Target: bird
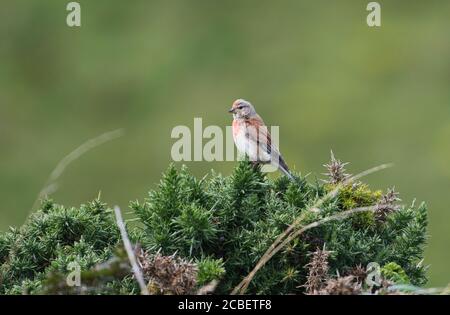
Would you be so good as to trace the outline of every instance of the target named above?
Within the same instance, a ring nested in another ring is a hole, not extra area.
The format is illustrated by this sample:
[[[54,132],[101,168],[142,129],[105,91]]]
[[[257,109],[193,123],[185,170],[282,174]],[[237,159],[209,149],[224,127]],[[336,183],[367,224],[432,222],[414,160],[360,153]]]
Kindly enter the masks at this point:
[[[234,142],[239,152],[247,155],[250,161],[256,165],[261,164],[270,164],[274,166],[287,176],[290,180],[294,180],[294,178],[290,171],[288,166],[284,160],[278,149],[272,141],[267,127],[262,119],[257,113],[253,105],[249,102],[243,99],[237,99],[232,105],[228,112],[233,114],[232,132]]]

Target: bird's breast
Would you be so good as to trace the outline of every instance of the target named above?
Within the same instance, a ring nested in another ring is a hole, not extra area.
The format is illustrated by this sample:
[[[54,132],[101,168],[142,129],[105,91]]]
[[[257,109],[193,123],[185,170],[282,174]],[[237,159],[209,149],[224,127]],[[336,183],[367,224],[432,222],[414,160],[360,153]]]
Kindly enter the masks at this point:
[[[243,127],[243,123],[237,120],[233,120],[232,126],[232,130],[234,141],[238,137],[240,132],[245,129],[241,128]]]

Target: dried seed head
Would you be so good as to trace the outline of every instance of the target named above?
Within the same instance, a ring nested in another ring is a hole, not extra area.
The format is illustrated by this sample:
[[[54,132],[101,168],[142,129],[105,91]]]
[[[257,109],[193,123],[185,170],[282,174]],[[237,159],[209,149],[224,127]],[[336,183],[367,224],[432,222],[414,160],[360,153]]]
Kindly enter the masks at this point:
[[[339,277],[335,279],[329,279],[326,284],[324,288],[317,293],[320,295],[357,295],[361,293],[361,284],[357,282],[355,276],[347,276],[345,277]]]
[[[367,276],[367,270],[360,264],[355,267],[351,269],[348,273],[348,275],[354,276],[356,281],[361,284],[363,283]]]
[[[395,203],[402,200],[398,197],[399,193],[395,191],[395,187],[394,187],[390,189],[389,188],[386,194],[382,196],[380,201],[377,203],[376,208],[376,217],[379,221],[383,221],[386,219],[387,215],[399,209],[399,206]]]
[[[173,294],[178,295],[195,293],[196,286],[197,270],[196,264],[186,261],[175,255],[168,256],[164,256],[159,253],[152,255],[148,254],[147,252],[141,251],[138,257],[145,279],[148,283],[149,291],[154,294],[164,294],[169,295]]]
[[[310,262],[305,267],[309,269],[306,283],[303,285],[306,289],[306,293],[311,295],[317,294],[323,287],[328,277],[328,271],[329,269],[328,260],[330,252],[325,250],[325,247],[322,251],[318,248],[313,254]]]
[[[327,169],[327,173],[322,174],[328,176],[328,180],[324,181],[331,184],[336,184],[341,183],[348,179],[351,175],[344,172],[346,172],[345,166],[349,163],[344,163],[339,160],[336,159],[334,155],[333,151],[331,151],[331,159],[329,163],[324,165],[323,166]]]

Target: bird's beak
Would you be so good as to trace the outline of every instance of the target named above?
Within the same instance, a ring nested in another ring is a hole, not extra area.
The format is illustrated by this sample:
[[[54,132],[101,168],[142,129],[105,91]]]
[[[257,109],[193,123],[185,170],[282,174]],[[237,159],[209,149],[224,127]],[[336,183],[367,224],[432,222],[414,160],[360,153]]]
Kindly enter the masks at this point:
[[[234,110],[236,109],[232,108],[228,110],[229,113],[233,113],[236,111]]]

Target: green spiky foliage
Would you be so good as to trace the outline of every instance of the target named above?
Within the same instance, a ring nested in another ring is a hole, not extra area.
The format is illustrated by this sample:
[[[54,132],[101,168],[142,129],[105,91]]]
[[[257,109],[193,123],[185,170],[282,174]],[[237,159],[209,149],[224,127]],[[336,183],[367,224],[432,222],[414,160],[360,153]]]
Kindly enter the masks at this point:
[[[382,192],[376,191],[372,192],[367,185],[360,183],[351,183],[343,185],[336,197],[326,201],[317,213],[309,211],[309,207],[336,186],[336,182],[321,183],[317,182],[310,183],[303,177],[297,175],[294,183],[283,176],[273,181],[269,179],[249,162],[244,161],[237,166],[231,176],[226,177],[213,173],[207,178],[199,181],[190,175],[185,167],[178,171],[174,166],[169,167],[158,188],[142,204],[136,202],[131,205],[146,228],[141,240],[148,250],[161,250],[167,254],[176,252],[193,259],[222,259],[225,272],[216,291],[220,293],[229,293],[255,265],[276,238],[299,216],[304,216],[304,224],[356,207],[375,206],[382,201]],[[347,220],[333,221],[308,231],[293,241],[271,259],[256,275],[248,288],[249,293],[266,294],[303,293],[308,271],[306,267],[313,252],[324,245],[331,254],[329,258],[329,274],[344,273],[360,265],[365,266],[372,261],[383,265],[394,262],[402,268],[415,285],[425,284],[425,269],[418,263],[422,258],[426,232],[426,205],[401,207],[386,216],[385,220],[379,221],[373,212],[359,214]]]
[[[348,285],[354,279],[363,279],[359,275],[349,276],[347,282],[335,276],[352,274],[357,269],[363,275],[365,266],[371,262],[376,262],[383,267],[383,277],[394,283],[407,281],[414,285],[423,285],[426,280],[424,267],[420,264],[426,239],[427,213],[425,204],[405,206],[394,205],[398,200],[393,190],[384,195],[379,191],[372,191],[367,185],[348,181],[350,175],[344,173],[343,163],[333,158],[327,166],[329,179],[325,181],[310,181],[298,174],[293,182],[283,176],[273,180],[247,161],[240,162],[229,177],[212,172],[200,180],[191,175],[186,167],[170,166],[156,189],[150,192],[146,200],[131,202],[130,207],[135,212],[137,224],[127,227],[133,243],[139,243],[143,253],[141,258],[150,292],[161,294],[168,292],[189,292],[214,280],[219,280],[215,292],[228,294],[253,268],[276,238],[295,220],[301,216],[304,225],[353,208],[374,206],[377,211],[360,213],[344,220],[330,221],[307,231],[290,242],[258,271],[246,292],[252,294],[272,294],[305,293],[316,275],[317,292],[330,292],[338,285]],[[76,208],[65,208],[48,201],[22,228],[0,233],[0,293],[13,293],[136,294],[140,292],[134,280],[125,255],[120,249],[121,240],[111,211],[98,201]],[[83,288],[66,288],[64,281],[70,261],[78,261],[82,269]],[[337,187],[338,193],[321,204],[319,211],[310,211],[313,204]],[[313,261],[319,249],[326,249],[326,268]],[[189,270],[189,284],[182,283],[178,270]],[[177,283],[181,286],[168,288],[167,283]],[[319,288],[321,284],[328,285],[329,289]]]
[[[7,232],[0,234],[0,293],[7,294],[40,293],[43,282],[50,274],[57,272],[68,273],[69,264],[73,262],[77,263],[81,269],[87,269],[107,259],[112,254],[112,250],[120,240],[118,232],[110,210],[106,209],[106,205],[97,200],[77,208],[66,208],[48,200],[43,202],[41,208],[29,218],[26,224],[19,229],[11,229]]]

